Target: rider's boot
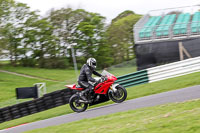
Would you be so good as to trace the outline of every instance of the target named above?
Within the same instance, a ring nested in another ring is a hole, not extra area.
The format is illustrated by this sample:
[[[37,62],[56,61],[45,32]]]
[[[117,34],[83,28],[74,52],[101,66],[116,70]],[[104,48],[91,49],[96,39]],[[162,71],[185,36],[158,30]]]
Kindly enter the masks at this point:
[[[87,98],[86,99],[85,94],[90,90],[87,89],[79,93],[80,95],[80,97],[83,101],[88,102],[89,102]]]

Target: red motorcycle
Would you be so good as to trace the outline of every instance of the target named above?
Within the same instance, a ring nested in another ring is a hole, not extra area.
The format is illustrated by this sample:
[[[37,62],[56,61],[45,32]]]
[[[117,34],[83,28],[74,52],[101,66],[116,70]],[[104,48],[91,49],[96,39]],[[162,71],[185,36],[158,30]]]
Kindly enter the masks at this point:
[[[79,93],[83,90],[84,90],[84,88],[79,87],[74,84],[75,85],[65,85],[68,87],[73,90],[75,90],[78,92],[71,96],[71,97],[69,101],[70,106],[73,111],[78,112],[82,112],[86,110],[88,106],[88,104],[93,104],[94,102],[98,102],[100,98],[100,97],[104,96],[102,97],[110,99],[114,102],[119,103],[123,102],[126,98],[127,97],[127,93],[126,89],[122,86],[118,84],[114,84],[114,83],[117,79],[115,76],[104,70],[102,73],[103,79],[104,79],[103,82],[96,84],[97,85],[93,84],[95,86],[92,92],[88,92],[90,93],[86,96],[88,100],[89,98],[89,102],[83,101],[80,97]]]

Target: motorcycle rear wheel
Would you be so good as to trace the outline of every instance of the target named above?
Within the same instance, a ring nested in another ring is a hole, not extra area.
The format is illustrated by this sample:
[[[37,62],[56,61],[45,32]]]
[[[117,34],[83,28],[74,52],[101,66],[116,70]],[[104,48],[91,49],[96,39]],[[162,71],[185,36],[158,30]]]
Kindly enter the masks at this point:
[[[87,103],[83,103],[79,102],[80,97],[76,94],[72,95],[72,96],[69,101],[70,106],[73,111],[76,112],[82,112],[86,110],[88,106],[88,104]]]
[[[117,86],[116,87],[117,91],[116,92],[112,91],[113,92],[108,93],[109,98],[114,102],[119,103],[123,102],[127,97],[127,91],[126,90],[123,86],[119,85]]]

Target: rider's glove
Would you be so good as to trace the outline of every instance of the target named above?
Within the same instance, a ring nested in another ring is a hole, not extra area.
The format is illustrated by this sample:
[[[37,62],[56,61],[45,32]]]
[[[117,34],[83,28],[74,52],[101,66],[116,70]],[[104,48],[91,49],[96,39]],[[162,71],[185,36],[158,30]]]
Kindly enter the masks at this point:
[[[101,77],[98,82],[100,83],[104,81]]]
[[[99,81],[99,82],[103,82],[107,80],[108,79],[104,76],[102,76],[100,80]]]
[[[96,80],[94,86],[96,86],[103,81],[101,80],[103,79],[98,79],[100,80]]]

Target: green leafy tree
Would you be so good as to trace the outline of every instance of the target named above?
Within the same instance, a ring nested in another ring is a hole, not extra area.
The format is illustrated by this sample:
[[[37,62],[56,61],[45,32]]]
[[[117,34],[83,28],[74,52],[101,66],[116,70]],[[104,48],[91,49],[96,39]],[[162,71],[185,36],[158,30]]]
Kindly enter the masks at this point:
[[[54,31],[54,35],[55,35],[59,38],[60,44],[60,52],[62,57],[70,56],[69,57],[71,63],[72,61],[72,54],[70,48],[69,50],[69,46],[73,43],[77,43],[74,41],[78,39],[76,37],[77,31],[77,27],[83,20],[87,14],[87,13],[85,10],[81,9],[73,10],[70,8],[61,8],[63,9],[56,10],[52,10],[49,15],[48,18],[48,19],[55,28]]]
[[[7,44],[6,48],[9,52],[10,57],[12,65],[16,66],[14,65],[16,65],[19,54],[18,47],[20,46],[20,42],[22,38],[19,36],[21,29],[22,28],[14,28],[12,24],[7,24],[6,27],[5,26],[2,30],[2,32],[4,36],[5,37],[1,39],[3,40],[1,41],[6,42],[6,46]]]
[[[58,50],[59,50],[57,41],[57,37],[53,35],[54,29],[54,27],[45,19],[40,19],[36,12],[34,11],[30,11],[30,8],[25,4],[7,0],[8,1],[0,1],[1,7],[0,11],[1,19],[1,32],[0,30],[1,39],[0,43],[4,43],[4,49],[8,51],[9,53],[12,65],[17,66],[15,65],[20,64],[24,66],[33,66],[37,65],[40,67],[57,67],[55,63],[58,61],[57,56],[59,52]],[[7,5],[7,7],[6,8],[3,6]],[[3,46],[3,44],[1,48],[2,50]],[[47,60],[51,60],[52,61],[47,61]]]
[[[6,11],[1,12],[5,14],[1,14],[2,19],[1,24],[1,42],[4,42],[7,47],[6,47],[10,54],[11,62],[14,65],[16,65],[18,54],[18,47],[20,44],[21,37],[20,36],[21,26],[19,22],[22,18],[21,19],[20,14],[18,14],[20,10],[19,9],[24,5],[19,5],[15,3],[12,1],[5,1],[8,6],[6,9],[8,10]],[[5,3],[0,3],[2,4],[4,4],[0,6],[5,6]],[[12,23],[13,20],[16,23]],[[4,9],[0,9],[2,10]]]
[[[112,49],[110,45],[108,43],[106,39],[103,40],[103,38],[101,42],[99,45],[96,54],[95,52],[95,56],[98,62],[98,68],[99,68],[103,69],[108,67],[112,65],[114,60],[113,61],[113,56],[111,50],[112,52]]]
[[[82,63],[85,62],[86,58],[92,57],[96,57],[101,54],[97,51],[102,51],[103,53],[103,45],[105,45],[105,22],[105,18],[99,15],[100,14],[92,13],[88,12],[82,9],[73,10],[70,8],[62,8],[62,9],[54,11],[54,10],[51,11],[49,16],[48,19],[55,28],[54,33],[59,39],[60,43],[60,52],[63,57],[68,56],[70,60],[69,60],[72,65],[72,61],[71,50],[69,49],[68,48],[70,44],[75,43],[78,45],[74,46],[76,57],[77,55],[78,63]],[[104,58],[102,56],[106,54],[101,53],[102,55],[98,57]],[[106,48],[108,52],[108,48],[104,47],[105,48]]]
[[[26,34],[26,38],[27,38],[26,42],[28,42],[31,47],[32,53],[31,57],[33,58],[31,59],[35,59],[38,61],[39,67],[48,67],[48,64],[50,68],[51,66],[50,62],[46,62],[46,59],[51,58],[51,59],[56,58],[59,51],[58,52],[59,48],[57,42],[57,37],[53,35],[54,27],[45,19],[41,19],[39,20],[38,20],[34,23],[32,23],[32,29],[27,32]]]
[[[99,46],[100,44],[101,46],[102,41],[104,38],[103,34],[104,30],[104,20],[106,19],[98,14],[94,13],[88,13],[87,17],[78,25],[78,31],[76,35],[77,40],[76,41],[78,45],[77,47],[81,53],[82,53],[84,57],[88,58],[93,56],[94,58]]]
[[[111,65],[113,61],[111,54],[111,48],[108,44],[106,39],[105,28],[105,17],[98,15],[100,14],[93,13],[89,13],[85,20],[81,22],[79,26],[78,25],[79,32],[78,32],[79,34],[77,38],[79,38],[77,44],[78,44],[79,52],[83,53],[85,59],[91,57],[95,57],[98,61],[98,67],[101,68],[105,68]]]
[[[108,36],[108,42],[110,46],[111,44],[112,50],[112,54],[114,59],[114,63],[116,64],[121,62],[125,60],[129,60],[133,58],[134,58],[134,43],[133,32],[133,28],[134,24],[138,21],[141,16],[134,13],[135,12],[129,11],[124,11],[124,12],[120,14],[114,19],[113,19],[111,24],[108,28],[107,32]]]
[[[8,19],[7,15],[8,17],[10,13],[10,6],[11,8],[14,4],[14,1],[8,0],[0,0],[0,56],[3,56],[4,54],[3,50],[4,52],[6,49],[7,43],[7,39],[4,38],[2,34],[4,30],[5,23]]]
[[[92,57],[97,58],[99,67],[104,68],[109,66],[114,63],[119,63],[125,60],[129,60],[134,57],[134,49],[133,26],[140,17],[140,16],[131,11],[127,11],[120,13],[117,17],[112,20],[112,22],[108,28],[105,27],[105,17],[101,16],[100,14],[88,12],[82,9],[74,10],[70,8],[64,8],[57,10],[51,10],[48,16],[45,19],[39,16],[36,11],[30,11],[30,8],[25,4],[17,2],[13,0],[0,0],[0,57],[4,51],[8,52],[13,65],[34,66],[52,68],[69,67],[69,64],[72,64],[72,54],[69,46],[74,43],[78,44],[74,48],[78,63],[83,63],[87,58]]]
[[[5,49],[6,49],[6,45],[4,44],[6,44],[5,40],[1,39],[0,40],[0,58],[2,58],[6,56]]]
[[[26,29],[28,29],[25,25],[25,23],[30,16],[30,14],[33,14],[33,12],[31,12],[29,7],[25,4],[16,2],[11,0],[7,0],[3,2],[1,1],[0,0],[1,8],[0,10],[1,14],[1,24],[0,22],[1,27],[0,36],[1,36],[1,40],[0,42],[4,43],[4,49],[8,51],[12,65],[16,66],[17,62],[22,58],[24,58],[21,55],[21,50],[23,47],[24,33]]]
[[[40,30],[36,28],[35,27],[35,23],[39,20],[38,16],[39,17],[36,13],[36,12],[32,11],[34,12],[28,12],[26,15],[28,16],[25,22],[24,21],[23,31],[20,33],[23,34],[23,38],[21,42],[21,47],[19,49],[21,55],[20,64],[20,65],[25,66],[27,66],[32,67],[36,65],[37,63],[35,59],[31,54],[35,52],[32,51],[34,51],[33,46],[38,43],[37,42],[36,35],[35,36],[36,31],[34,30]]]

